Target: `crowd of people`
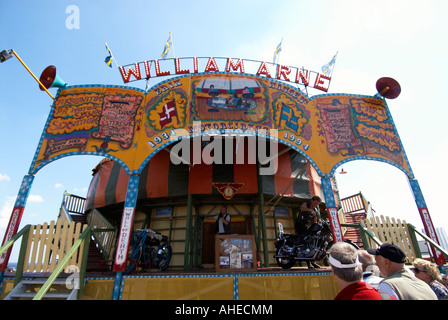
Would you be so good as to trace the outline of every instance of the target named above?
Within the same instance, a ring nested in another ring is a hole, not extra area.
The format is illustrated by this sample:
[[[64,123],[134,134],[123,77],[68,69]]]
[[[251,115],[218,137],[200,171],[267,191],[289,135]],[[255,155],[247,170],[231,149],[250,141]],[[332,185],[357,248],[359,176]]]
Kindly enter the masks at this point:
[[[334,300],[448,300],[448,289],[436,264],[422,259],[415,259],[411,267],[406,266],[406,256],[400,248],[392,244],[385,243],[375,249],[360,250],[348,242],[338,242],[333,245],[329,252],[329,261],[334,279],[340,290]]]

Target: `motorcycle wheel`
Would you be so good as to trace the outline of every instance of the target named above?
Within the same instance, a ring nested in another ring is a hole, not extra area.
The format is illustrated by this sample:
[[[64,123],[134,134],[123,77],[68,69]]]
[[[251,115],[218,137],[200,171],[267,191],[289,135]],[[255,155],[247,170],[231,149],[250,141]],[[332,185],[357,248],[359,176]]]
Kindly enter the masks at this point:
[[[295,261],[293,257],[288,257],[290,258],[276,258],[277,264],[283,269],[289,269],[293,267],[295,263]],[[282,248],[278,248],[276,254],[277,255],[281,255],[283,254],[282,250],[283,252]]]
[[[172,253],[172,249],[170,244],[168,243],[164,243],[164,244],[159,246],[157,253],[157,256],[159,260],[159,265],[158,267],[163,271],[167,268],[170,262]]]

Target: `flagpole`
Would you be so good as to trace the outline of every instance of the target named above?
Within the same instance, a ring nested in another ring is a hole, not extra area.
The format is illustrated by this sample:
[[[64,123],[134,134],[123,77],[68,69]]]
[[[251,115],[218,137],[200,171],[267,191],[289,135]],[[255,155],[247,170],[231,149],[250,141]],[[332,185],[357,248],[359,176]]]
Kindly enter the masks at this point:
[[[277,58],[277,64],[279,64],[279,62],[280,52],[283,50],[281,50],[278,55]],[[283,45],[283,37],[281,40],[281,49]]]
[[[328,85],[328,90],[329,88],[331,83],[332,75],[334,71],[335,66],[336,58],[338,54],[338,50],[334,56],[334,60],[335,58],[333,65],[333,67],[331,69],[331,73],[329,77],[330,79]]]
[[[279,64],[279,56],[281,51],[283,50],[281,50],[283,43],[282,45],[283,39],[282,37],[280,44],[279,42],[279,44],[276,48],[274,55],[274,59],[273,63],[275,64]],[[280,52],[277,53],[277,49],[280,48]]]
[[[112,57],[112,59],[115,63],[118,69],[119,66],[112,52],[108,46],[106,42],[105,43],[105,44],[110,53]]]
[[[331,78],[334,71],[335,66],[336,58],[338,54],[338,51],[337,51],[334,57],[335,57],[335,62],[334,60],[333,69],[332,67],[330,78]]]
[[[171,32],[169,32],[171,43],[172,48],[173,58],[175,58],[174,46],[172,38]]]

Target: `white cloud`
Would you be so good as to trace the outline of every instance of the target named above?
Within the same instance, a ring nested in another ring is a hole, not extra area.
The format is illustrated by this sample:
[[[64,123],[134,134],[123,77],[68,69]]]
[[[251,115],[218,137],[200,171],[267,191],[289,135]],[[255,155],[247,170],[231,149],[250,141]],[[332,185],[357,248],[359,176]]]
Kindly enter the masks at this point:
[[[63,187],[63,184],[61,183],[57,183],[53,186],[56,188],[60,188]]]
[[[8,196],[0,209],[0,234],[3,236],[9,221],[14,205],[16,197],[14,196]]]
[[[6,174],[4,174],[0,173],[0,181],[10,181],[10,177]]]
[[[35,203],[40,203],[44,202],[44,200],[42,196],[38,195],[29,195],[28,200],[27,198],[28,202]]]
[[[88,187],[78,188],[76,187],[73,189],[75,194],[79,196],[84,196],[86,193],[87,195]]]

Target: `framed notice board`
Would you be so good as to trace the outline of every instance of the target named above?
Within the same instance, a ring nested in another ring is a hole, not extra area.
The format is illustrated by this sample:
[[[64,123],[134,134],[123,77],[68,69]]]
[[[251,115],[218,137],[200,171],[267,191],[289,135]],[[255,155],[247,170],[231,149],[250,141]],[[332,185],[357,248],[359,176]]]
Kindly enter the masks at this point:
[[[257,264],[256,257],[256,251],[254,237],[253,235],[238,235],[215,235],[215,267],[216,271],[230,272],[237,271],[256,271]]]

